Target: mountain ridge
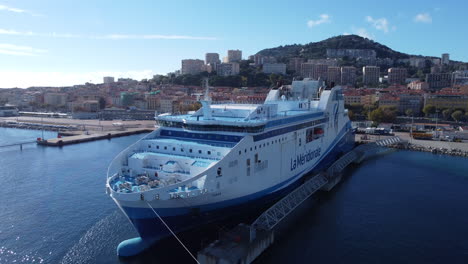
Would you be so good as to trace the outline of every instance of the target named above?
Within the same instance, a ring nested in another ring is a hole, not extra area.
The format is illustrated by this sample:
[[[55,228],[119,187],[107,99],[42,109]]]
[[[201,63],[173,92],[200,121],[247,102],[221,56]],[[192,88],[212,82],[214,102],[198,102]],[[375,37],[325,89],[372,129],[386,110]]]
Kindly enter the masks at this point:
[[[300,57],[306,59],[322,59],[326,58],[326,49],[371,49],[375,51],[377,58],[388,58],[396,60],[397,59],[407,59],[411,57],[426,57],[435,58],[432,56],[412,55],[396,51],[387,46],[367,38],[356,35],[340,35],[316,42],[311,42],[307,44],[296,44],[280,46],[272,48],[264,49],[258,52],[257,55],[270,56],[274,57],[280,61],[286,61],[291,58],[296,57]]]

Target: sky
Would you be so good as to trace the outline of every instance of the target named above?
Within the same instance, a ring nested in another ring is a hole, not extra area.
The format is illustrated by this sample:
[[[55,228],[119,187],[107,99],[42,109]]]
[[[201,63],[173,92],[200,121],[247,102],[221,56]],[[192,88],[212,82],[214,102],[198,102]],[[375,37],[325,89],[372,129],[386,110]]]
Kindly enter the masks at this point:
[[[302,44],[319,41],[331,37],[344,34],[355,34],[370,38],[395,50],[416,55],[438,56],[448,52],[453,60],[468,61],[467,45],[468,37],[464,30],[468,1],[456,0],[436,1],[432,0],[356,1],[343,0],[325,1],[306,0],[270,1],[257,0],[217,1],[200,0],[186,1],[172,0],[168,1],[152,0],[117,1],[105,0],[0,0],[0,88],[40,86],[63,86],[87,83],[102,83],[102,76],[111,76],[137,79],[150,78],[155,74],[164,74],[179,69],[182,59],[203,59],[206,52],[219,52],[222,59],[229,49],[241,49],[245,58],[265,48],[298,43]]]

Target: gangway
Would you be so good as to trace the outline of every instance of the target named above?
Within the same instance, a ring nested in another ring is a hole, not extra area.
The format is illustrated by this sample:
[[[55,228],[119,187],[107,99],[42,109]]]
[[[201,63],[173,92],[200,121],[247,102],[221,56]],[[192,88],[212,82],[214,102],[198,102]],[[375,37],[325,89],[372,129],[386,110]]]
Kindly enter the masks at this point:
[[[267,210],[258,218],[253,223],[250,227],[256,229],[271,230],[292,211],[304,201],[314,193],[319,190],[328,182],[326,177],[322,174],[318,174],[307,181],[299,187],[279,201],[274,205]]]
[[[295,209],[312,195],[319,190],[329,191],[341,181],[342,172],[346,167],[352,163],[358,163],[374,155],[389,151],[386,146],[394,144],[405,143],[398,137],[391,137],[371,143],[360,145],[344,155],[336,161],[326,170],[308,179],[300,186],[277,202],[263,213],[250,225],[241,224],[231,231],[237,239],[234,243],[228,236],[221,238],[202,250],[198,252],[197,261],[202,264],[221,263],[251,263],[265,250],[274,242],[274,228]]]

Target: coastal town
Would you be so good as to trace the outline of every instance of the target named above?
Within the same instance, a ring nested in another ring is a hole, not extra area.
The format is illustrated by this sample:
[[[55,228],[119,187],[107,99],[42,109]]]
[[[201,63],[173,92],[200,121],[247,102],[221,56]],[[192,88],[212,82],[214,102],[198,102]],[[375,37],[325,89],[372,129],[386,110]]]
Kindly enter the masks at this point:
[[[402,131],[409,131],[412,123],[414,129],[425,131],[431,130],[466,131],[464,123],[468,122],[468,64],[451,60],[449,54],[445,53],[439,57],[415,56],[404,55],[384,49],[372,42],[376,49],[339,49],[329,48],[323,49],[319,59],[306,59],[313,51],[304,48],[295,56],[282,50],[291,50],[289,46],[263,50],[246,58],[240,50],[227,50],[226,56],[221,59],[221,53],[205,53],[205,59],[183,59],[179,70],[163,75],[155,75],[150,79],[136,80],[111,76],[103,76],[102,83],[88,83],[65,87],[40,87],[0,89],[0,105],[4,105],[0,112],[0,116],[61,117],[83,120],[154,120],[155,114],[170,113],[184,113],[198,109],[201,105],[199,101],[205,90],[202,84],[203,79],[209,79],[211,99],[218,102],[262,103],[271,87],[287,86],[294,80],[308,78],[314,80],[322,80],[330,86],[339,85],[344,86],[344,100],[351,120],[364,127],[389,124]],[[334,38],[340,41],[369,41],[356,36],[342,36]]]

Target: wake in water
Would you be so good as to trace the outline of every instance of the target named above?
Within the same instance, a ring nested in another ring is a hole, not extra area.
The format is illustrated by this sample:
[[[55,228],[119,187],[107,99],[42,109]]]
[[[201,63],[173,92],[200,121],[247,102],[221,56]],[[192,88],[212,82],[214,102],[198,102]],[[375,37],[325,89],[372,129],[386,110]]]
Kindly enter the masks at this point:
[[[14,251],[3,246],[1,247],[0,248],[0,263],[44,263],[44,258],[38,256],[34,254],[24,254],[26,255],[19,254]]]
[[[132,227],[120,212],[116,210],[116,211],[100,220],[85,233],[76,244],[71,247],[62,259],[60,263],[64,264],[75,263],[81,264],[82,263],[96,263],[98,258],[101,257],[110,251],[115,252],[115,249],[118,243],[122,241],[122,234],[131,234]],[[108,262],[111,261],[107,259]]]

